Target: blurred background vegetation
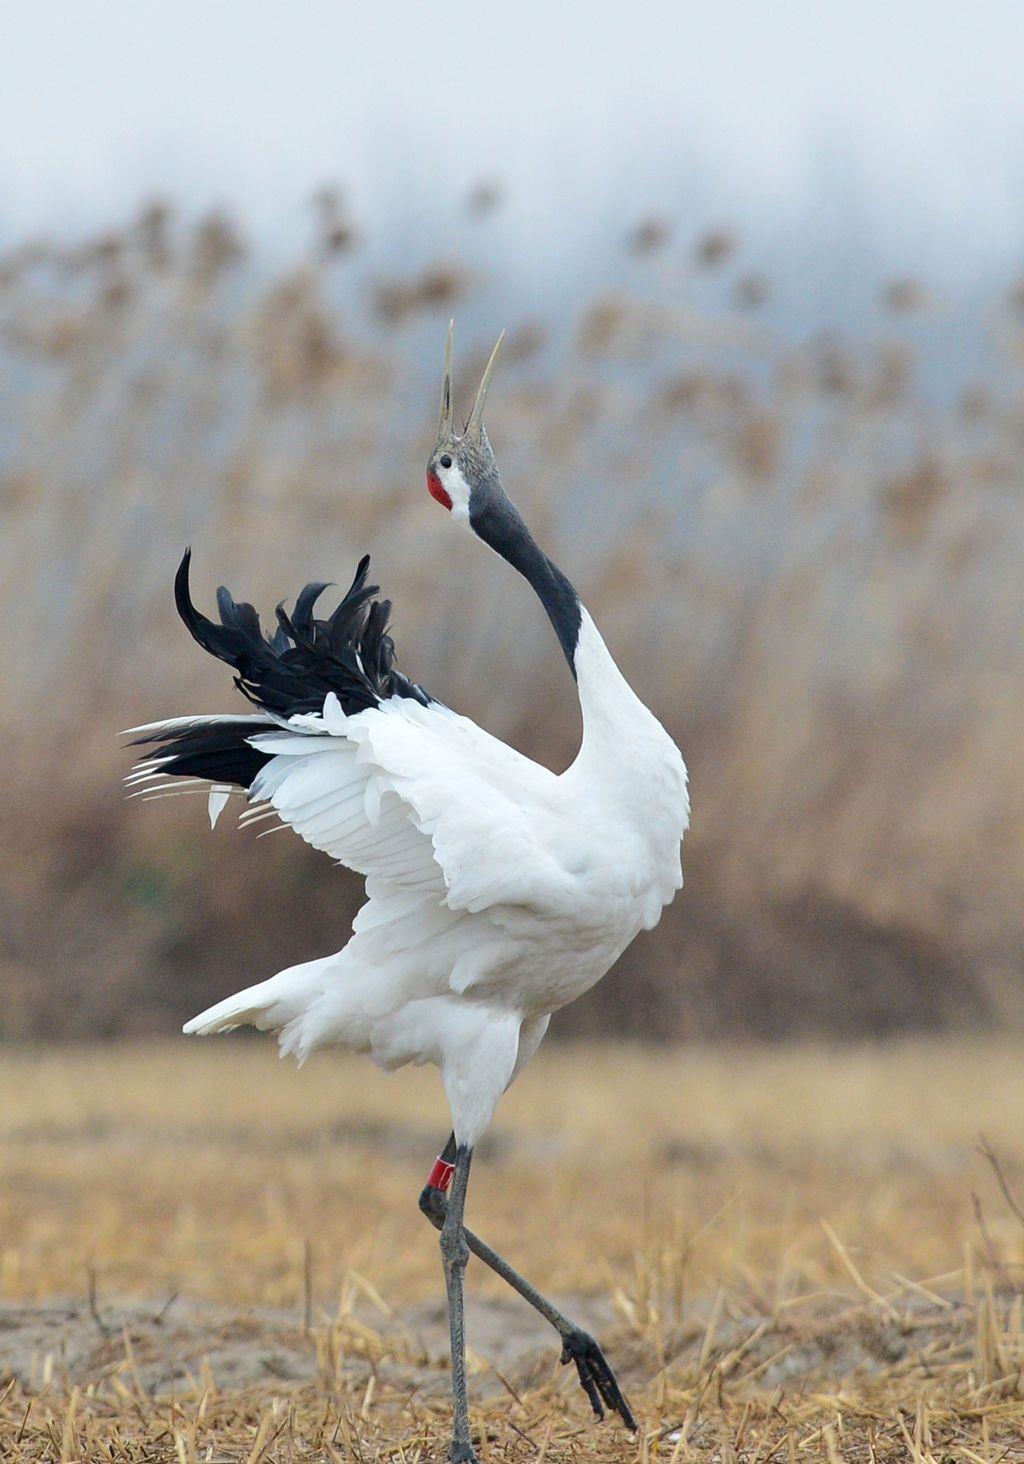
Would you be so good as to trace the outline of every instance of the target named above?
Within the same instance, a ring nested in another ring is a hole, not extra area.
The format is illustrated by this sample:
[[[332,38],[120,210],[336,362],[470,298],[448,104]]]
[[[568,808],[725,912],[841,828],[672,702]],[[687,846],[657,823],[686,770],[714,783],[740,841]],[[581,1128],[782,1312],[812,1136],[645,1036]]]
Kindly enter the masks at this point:
[[[489,425],[506,484],[540,540],[575,582],[628,676],[679,741],[691,770],[694,813],[683,894],[600,987],[556,1020],[562,1033],[629,1032],[652,1037],[842,1035],[1020,1025],[1024,785],[1020,569],[1024,544],[1024,283],[996,277],[954,309],[926,279],[858,266],[809,323],[800,313],[801,271],[761,239],[713,217],[638,214],[593,239],[587,279],[537,297],[510,289],[498,265],[505,198],[501,182],[484,178],[463,196],[449,232],[462,246],[402,270],[368,236],[356,202],[332,186],[310,200],[307,237],[290,252],[253,249],[243,218],[152,201],[106,229],[10,241],[0,260],[0,592],[4,622],[2,729],[6,775],[0,822],[0,1033],[9,1037],[163,1032],[221,994],[344,943],[361,884],[293,839],[258,840],[223,823],[211,837],[201,799],[126,804],[118,780],[130,762],[115,734],[140,720],[241,706],[225,669],[202,655],[174,616],[170,581],[184,545],[193,544],[196,600],[208,606],[220,581],[265,612],[315,577],[345,583],[366,550],[393,611],[400,665],[439,697],[555,768],[572,759],[579,727],[571,683],[531,593],[442,514],[424,491],[445,323],[457,316],[457,385],[465,408],[497,328],[510,328]]]

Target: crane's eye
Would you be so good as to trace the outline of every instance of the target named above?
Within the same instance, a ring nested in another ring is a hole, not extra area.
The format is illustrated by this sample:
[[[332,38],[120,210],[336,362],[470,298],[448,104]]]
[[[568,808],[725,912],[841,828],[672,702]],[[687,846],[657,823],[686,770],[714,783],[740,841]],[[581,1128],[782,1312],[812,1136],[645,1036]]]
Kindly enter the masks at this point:
[[[452,460],[451,456],[447,454],[443,454],[439,460],[441,466],[446,469],[450,468],[452,465]]]

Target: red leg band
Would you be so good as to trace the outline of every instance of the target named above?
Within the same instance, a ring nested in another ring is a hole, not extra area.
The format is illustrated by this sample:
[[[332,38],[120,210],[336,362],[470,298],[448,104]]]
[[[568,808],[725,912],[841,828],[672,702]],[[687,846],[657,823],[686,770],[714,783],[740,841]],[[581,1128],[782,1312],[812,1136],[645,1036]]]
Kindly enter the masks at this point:
[[[429,1175],[427,1185],[445,1193],[448,1191],[455,1169],[455,1165],[446,1161],[442,1158],[438,1157]]]

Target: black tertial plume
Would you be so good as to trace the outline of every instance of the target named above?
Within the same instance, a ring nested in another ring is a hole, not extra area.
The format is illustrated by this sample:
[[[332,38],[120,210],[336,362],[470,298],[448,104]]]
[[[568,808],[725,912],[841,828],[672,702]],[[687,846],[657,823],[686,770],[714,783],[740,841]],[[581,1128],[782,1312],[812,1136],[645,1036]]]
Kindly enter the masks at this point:
[[[238,687],[253,704],[280,717],[321,711],[327,694],[335,693],[346,715],[362,711],[393,695],[412,697],[426,705],[431,700],[425,691],[394,668],[394,645],[387,633],[388,602],[374,600],[379,587],[367,583],[370,559],[363,557],[350,587],[328,619],[316,619],[313,607],[329,584],[312,582],[301,591],[290,614],[280,605],[277,611],[278,626],[273,635],[264,634],[257,611],[247,602],[236,602],[225,587],[218,590],[219,625],[201,614],[191,600],[189,581],[191,551],[186,551],[175,579],[175,598],[178,612],[195,640],[207,651],[233,667]]]

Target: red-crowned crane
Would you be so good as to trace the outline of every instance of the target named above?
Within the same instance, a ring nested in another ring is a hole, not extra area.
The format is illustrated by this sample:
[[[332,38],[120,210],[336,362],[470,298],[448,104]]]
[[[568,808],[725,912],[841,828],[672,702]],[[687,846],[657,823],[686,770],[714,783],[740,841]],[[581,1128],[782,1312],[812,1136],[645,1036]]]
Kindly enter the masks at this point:
[[[651,929],[682,884],[680,844],[689,816],[685,766],[673,740],[627,684],[569,580],[539,548],[502,485],[482,419],[500,340],[487,366],[464,434],[455,434],[452,405],[452,328],[448,330],[437,438],[427,469],[428,491],[453,517],[526,577],[547,612],[577,686],[583,721],[582,746],[568,771],[555,775],[440,703],[395,668],[386,601],[376,601],[364,557],[350,589],[328,619],[313,617],[324,584],[307,585],[290,614],[279,607],[275,634],[265,636],[254,608],[218,591],[220,625],[203,616],[191,603],[187,552],[174,585],[179,613],[198,644],[234,668],[236,685],[257,709],[256,713],[186,717],[131,730],[150,751],[128,780],[147,795],[173,779],[208,792],[212,823],[235,787],[245,790],[251,806],[242,819],[276,816],[313,846],[365,877],[367,899],[341,952],[290,968],[211,1007],[184,1026],[185,1033],[211,1034],[246,1024],[278,1033],[281,1051],[302,1058],[335,1044],[365,1052],[387,1070],[412,1062],[438,1066],[451,1111],[453,1131],[420,1196],[420,1207],[439,1230],[450,1322],[454,1425],[451,1459],[457,1464],[475,1460],[469,1428],[463,1314],[463,1275],[470,1251],[498,1273],[554,1326],[598,1417],[607,1405],[633,1430],[633,1415],[599,1346],[462,1223],[472,1154],[503,1093],[537,1050],[554,1012],[595,985],[641,929]]]

